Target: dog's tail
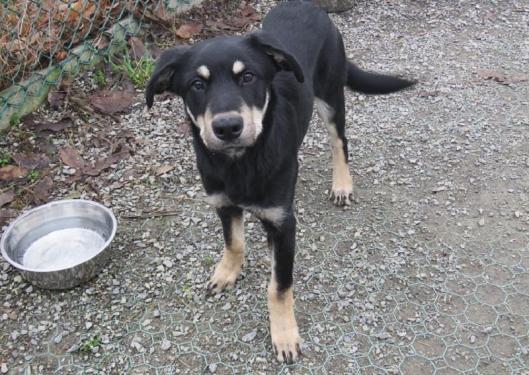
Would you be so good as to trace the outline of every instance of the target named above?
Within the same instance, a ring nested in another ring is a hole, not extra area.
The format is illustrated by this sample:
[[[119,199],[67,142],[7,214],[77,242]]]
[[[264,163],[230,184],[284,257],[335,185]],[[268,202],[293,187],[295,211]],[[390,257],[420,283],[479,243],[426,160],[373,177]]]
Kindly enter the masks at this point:
[[[360,92],[366,94],[386,94],[398,91],[414,85],[417,82],[383,74],[367,72],[362,70],[350,62],[348,62],[347,71],[347,79],[346,84],[351,90]]]

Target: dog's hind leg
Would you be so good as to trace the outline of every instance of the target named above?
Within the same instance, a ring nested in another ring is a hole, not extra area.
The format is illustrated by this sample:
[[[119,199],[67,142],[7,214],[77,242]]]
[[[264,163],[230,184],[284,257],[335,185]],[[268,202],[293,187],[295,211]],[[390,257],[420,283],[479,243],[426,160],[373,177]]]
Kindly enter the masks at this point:
[[[225,245],[222,258],[216,266],[214,273],[207,286],[207,289],[215,293],[221,292],[223,290],[233,287],[240,272],[244,259],[245,242],[244,235],[243,210],[237,207],[219,207],[217,211],[222,223]]]
[[[320,117],[327,127],[329,133],[329,137],[331,148],[333,173],[332,180],[332,185],[330,197],[337,206],[350,205],[353,200],[353,182],[347,162],[348,160],[348,153],[347,140],[345,136],[345,108],[343,87],[332,91],[332,95],[330,95],[325,98],[316,98],[315,102],[316,108]]]

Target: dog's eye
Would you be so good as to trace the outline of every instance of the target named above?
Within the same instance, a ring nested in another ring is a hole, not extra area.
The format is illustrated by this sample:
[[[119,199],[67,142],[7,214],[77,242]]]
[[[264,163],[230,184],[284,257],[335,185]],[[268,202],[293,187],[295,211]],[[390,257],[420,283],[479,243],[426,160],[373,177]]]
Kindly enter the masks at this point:
[[[191,85],[194,89],[198,91],[203,90],[206,88],[205,83],[201,80],[196,80],[192,82]]]
[[[242,85],[246,85],[252,83],[255,79],[255,74],[251,72],[245,72],[241,77],[240,81]]]

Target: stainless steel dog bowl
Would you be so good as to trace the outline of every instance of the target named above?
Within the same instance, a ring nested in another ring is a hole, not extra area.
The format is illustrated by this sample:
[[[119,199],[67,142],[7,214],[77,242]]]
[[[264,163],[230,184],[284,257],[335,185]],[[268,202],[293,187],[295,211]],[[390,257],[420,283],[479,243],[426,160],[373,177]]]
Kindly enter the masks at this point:
[[[37,286],[49,289],[65,289],[74,287],[92,278],[102,269],[109,259],[110,253],[108,246],[113,239],[117,228],[117,223],[114,215],[109,209],[96,202],[75,199],[71,200],[54,201],[30,210],[11,223],[1,238],[0,247],[2,255],[11,265],[20,270],[25,279]]]

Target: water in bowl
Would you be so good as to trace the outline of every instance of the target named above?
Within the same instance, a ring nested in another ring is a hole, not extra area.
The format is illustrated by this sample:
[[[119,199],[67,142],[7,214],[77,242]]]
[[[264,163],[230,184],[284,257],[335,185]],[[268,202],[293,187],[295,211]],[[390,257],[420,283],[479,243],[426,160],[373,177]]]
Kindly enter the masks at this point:
[[[94,231],[82,228],[70,228],[68,229],[56,230],[41,237],[33,242],[28,248],[23,257],[23,265],[26,267],[43,271],[50,271],[72,267],[85,261],[91,258],[95,255],[103,248],[105,241],[101,235]]]

